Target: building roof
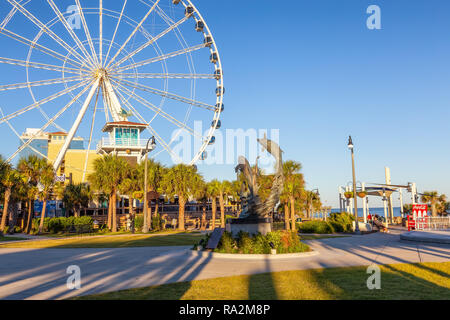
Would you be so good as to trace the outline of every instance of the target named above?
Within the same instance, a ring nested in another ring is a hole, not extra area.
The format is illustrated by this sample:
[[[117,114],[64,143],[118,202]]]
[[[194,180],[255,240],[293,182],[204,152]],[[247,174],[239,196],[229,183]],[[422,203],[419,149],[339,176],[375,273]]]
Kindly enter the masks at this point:
[[[49,133],[49,135],[67,135],[67,133],[63,132],[56,132],[52,133]]]
[[[146,124],[133,122],[125,121],[121,121],[119,122],[111,122],[106,124],[102,130],[104,132],[108,132],[112,131],[113,128],[122,127],[128,127],[141,129],[139,130],[142,131],[149,126]]]

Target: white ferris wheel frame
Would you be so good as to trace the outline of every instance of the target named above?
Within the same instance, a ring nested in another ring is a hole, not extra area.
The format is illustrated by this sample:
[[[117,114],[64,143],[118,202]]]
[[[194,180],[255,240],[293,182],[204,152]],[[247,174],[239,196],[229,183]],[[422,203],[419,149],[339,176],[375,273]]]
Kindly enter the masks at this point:
[[[0,85],[0,91],[28,88],[34,103],[5,116],[2,111],[0,124],[5,123],[13,129],[9,121],[31,110],[37,109],[48,122],[26,141],[22,145],[7,161],[11,161],[26,147],[36,150],[29,145],[51,125],[63,130],[55,121],[89,90],[80,110],[54,163],[54,170],[58,170],[95,94],[101,90],[104,98],[105,116],[107,121],[110,112],[114,121],[126,120],[121,114],[122,106],[127,106],[140,121],[147,124],[147,129],[165,149],[169,154],[174,155],[169,146],[174,139],[168,145],[151,126],[152,121],[159,115],[177,126],[180,130],[185,130],[195,137],[203,139],[203,143],[189,164],[193,165],[199,161],[213,138],[223,109],[223,100],[224,88],[222,64],[215,40],[206,22],[191,0],[172,0],[175,4],[184,6],[185,10],[192,8],[192,13],[175,22],[159,6],[161,0],[154,0],[152,5],[142,0],[137,0],[150,7],[145,16],[138,23],[124,14],[128,0],[124,0],[121,13],[103,7],[103,0],[99,0],[99,8],[83,8],[79,0],[75,0],[78,8],[86,40],[82,42],[68,24],[66,19],[53,0],[47,0],[56,16],[45,24],[24,7],[32,0],[7,0],[13,8],[0,24],[0,34],[29,46],[27,60],[15,59],[0,57],[0,63],[26,67],[27,82],[5,85]],[[184,123],[161,109],[165,99],[172,99],[194,107],[203,108],[214,112],[211,126],[206,136],[199,135],[185,124],[191,109],[187,112]],[[192,93],[195,89],[195,80],[191,92],[191,99],[168,92],[167,83],[169,78],[178,79],[216,79],[216,89],[221,93],[216,95],[216,102],[215,106],[195,100]],[[206,47],[215,55],[214,74],[196,74],[190,53]],[[188,47],[178,27],[191,18],[203,24],[204,43]],[[38,33],[32,41],[6,28],[9,22],[19,12],[40,29]],[[191,73],[187,74],[177,73],[168,73],[165,63],[167,59],[184,54],[186,55]],[[169,26],[156,36],[151,36],[142,26],[146,20],[155,11]],[[158,45],[158,40],[173,31],[180,43],[184,42],[183,49],[163,54]],[[68,94],[73,97],[52,119],[42,110],[41,105]],[[66,89],[38,101],[31,88],[62,83]],[[127,39],[113,55],[113,49],[120,23],[128,19],[127,23],[135,28]],[[61,78],[34,81],[30,80],[30,69],[50,70],[63,73]],[[114,14],[119,16],[112,39],[103,39],[103,15],[113,17]],[[97,9],[99,18],[99,39],[92,39],[84,14],[96,14]],[[33,49],[64,62],[62,66],[30,61]],[[66,56],[37,42],[44,33],[67,51]],[[76,45],[72,47],[50,28],[58,22],[62,23]],[[148,41],[130,53],[125,48],[137,32],[142,32]],[[132,105],[130,99],[138,102],[156,113],[150,121],[146,121]],[[134,56],[151,45],[156,48],[158,56],[137,62],[133,61]],[[156,62],[163,62],[163,73],[139,73],[137,68]],[[164,90],[154,88],[138,83],[138,79],[165,79]],[[156,106],[136,93],[137,90],[149,92],[162,97],[161,106]],[[91,146],[93,125],[98,101],[96,101],[83,174],[83,181],[86,175],[87,159]],[[110,42],[104,59],[103,50],[106,42]],[[75,96],[73,92],[79,88],[83,89]],[[95,49],[94,42],[98,42],[98,55]],[[92,75],[94,69],[96,74]]]

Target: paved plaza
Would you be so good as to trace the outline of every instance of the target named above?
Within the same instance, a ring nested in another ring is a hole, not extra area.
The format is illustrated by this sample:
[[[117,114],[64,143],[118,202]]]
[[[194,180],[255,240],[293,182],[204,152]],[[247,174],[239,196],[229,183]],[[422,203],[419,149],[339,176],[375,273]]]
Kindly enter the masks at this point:
[[[176,282],[240,275],[245,275],[269,272],[294,270],[379,264],[431,262],[444,262],[450,260],[450,245],[413,242],[400,240],[401,230],[392,229],[390,234],[377,233],[361,236],[355,236],[306,241],[319,255],[295,259],[267,260],[241,260],[192,255],[187,247],[151,247],[104,249],[0,249],[0,299],[62,299],[82,295]],[[71,265],[77,265],[81,268],[82,286],[80,290],[68,290],[66,284],[67,278],[66,269]]]

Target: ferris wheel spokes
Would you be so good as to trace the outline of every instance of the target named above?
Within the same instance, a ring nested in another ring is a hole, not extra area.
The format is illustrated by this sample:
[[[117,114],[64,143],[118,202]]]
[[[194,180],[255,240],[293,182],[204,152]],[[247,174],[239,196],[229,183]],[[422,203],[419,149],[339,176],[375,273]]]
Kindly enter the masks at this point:
[[[12,161],[17,155],[27,147],[41,134],[61,116],[66,110],[72,106],[74,102],[82,96],[89,88],[89,86],[86,86],[79,94],[78,92],[77,96],[73,97],[71,101],[62,108],[53,118],[49,119],[47,123],[42,127],[40,129],[18,148],[18,150],[6,161],[8,162]]]
[[[217,76],[214,74],[203,74],[181,73],[111,73],[111,75],[123,79],[216,79]]]
[[[123,79],[118,79],[112,78],[112,81],[117,84],[121,82],[129,87],[152,93],[157,95],[188,104],[189,105],[195,106],[212,111],[216,111],[216,107],[203,102],[201,102],[190,99],[164,91],[145,85],[141,84],[137,84],[127,80]]]
[[[117,32],[119,28],[120,23],[121,23],[125,8],[127,4],[127,0],[125,0],[116,26],[112,39],[110,42],[110,44],[105,58],[105,62],[107,62],[110,54],[111,49],[116,37]],[[76,0],[78,1],[80,0]]]
[[[69,93],[79,88],[88,83],[89,79],[79,83],[71,87],[67,88],[66,89],[56,93],[46,98],[36,102],[28,106],[14,112],[8,115],[1,118],[0,119],[0,124],[1,124],[29,111],[39,107],[44,104],[49,102],[59,97]]]
[[[58,170],[73,138],[83,118],[92,99],[100,84],[101,79],[99,76],[96,80],[92,86],[90,91],[83,105],[80,110],[76,119],[70,130],[64,143],[53,165],[56,172]]]
[[[71,52],[72,50],[69,45],[56,34],[32,14],[21,5],[15,0],[7,0],[10,4],[16,8],[26,17],[38,27],[51,37],[55,41],[61,46],[69,52]],[[92,67],[94,67],[86,58],[82,56],[77,52],[73,50],[73,54],[81,61],[83,61]]]
[[[174,152],[161,136],[153,129],[153,128],[141,115],[123,96],[118,89],[118,93],[122,100],[124,104],[125,105],[131,110],[138,120],[147,125],[147,129],[151,135],[153,135],[157,141],[164,149],[165,150],[175,158],[176,158],[181,161],[180,157],[174,153]]]
[[[78,14],[79,12],[81,22],[83,26],[83,29],[85,33],[92,55],[95,57],[97,56],[90,33],[89,29],[86,22],[82,6],[81,5],[79,0],[75,0],[78,10]]]
[[[80,72],[84,72],[80,69],[76,69],[67,67],[63,67],[55,65],[40,63],[28,61],[23,60],[0,57],[0,63],[1,63],[20,66],[25,67],[29,67],[33,68],[53,71],[70,73],[75,74],[80,74]],[[89,71],[87,70],[83,73],[88,73]]]
[[[20,83],[5,85],[1,85],[0,87],[0,91],[3,91],[16,89],[20,89],[37,86],[42,86],[67,83],[77,81],[81,81],[86,78],[85,77],[75,76],[74,77],[70,77],[53,79],[43,80],[31,82]]]
[[[86,58],[90,61],[92,65],[98,64],[98,61],[96,55],[94,55],[94,61],[93,58],[89,54],[84,46],[81,42],[80,40],[73,30],[73,28],[69,25],[67,21],[56,5],[53,0],[47,0],[47,1],[52,8],[55,13],[60,21],[68,32],[76,44],[78,48],[82,51]]]
[[[153,11],[156,7],[160,1],[161,0],[156,0],[154,4],[153,5],[133,31],[129,36],[127,39],[113,57],[108,63],[106,67],[107,69],[111,64],[111,63],[115,61],[115,60],[133,37],[136,33],[142,26],[145,21],[146,21],[148,17]]]
[[[205,44],[199,44],[194,46],[175,51],[155,57],[154,57],[138,62],[122,67],[114,69],[113,70],[113,71],[120,72],[135,68],[144,66],[153,63],[157,62],[188,53],[199,50],[205,47]]]
[[[8,37],[19,42],[36,49],[44,53],[57,59],[67,63],[78,68],[83,68],[83,65],[79,62],[61,54],[40,44],[35,41],[30,40],[11,31],[5,28],[0,28],[0,34],[3,34]],[[44,32],[42,29],[40,32]]]
[[[184,123],[180,121],[164,111],[160,108],[157,107],[134,92],[128,89],[121,85],[119,86],[121,87],[123,92],[129,95],[136,101],[147,107],[149,109],[155,112],[155,117],[148,123],[151,123],[156,116],[160,115],[170,122],[172,123],[179,128],[185,130],[193,136],[199,138],[199,139],[203,139],[203,137],[197,133],[191,128]]]
[[[119,61],[115,63],[111,66],[111,69],[114,69],[114,67],[118,67],[126,61],[134,56],[167,34],[171,31],[176,28],[190,18],[186,16],[180,20],[176,23],[172,25],[168,28],[145,43],[135,50],[124,57]]]

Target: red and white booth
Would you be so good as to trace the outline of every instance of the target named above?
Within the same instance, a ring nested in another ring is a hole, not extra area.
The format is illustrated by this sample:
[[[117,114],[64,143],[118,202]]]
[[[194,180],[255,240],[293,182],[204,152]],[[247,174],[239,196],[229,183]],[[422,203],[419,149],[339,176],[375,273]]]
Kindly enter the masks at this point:
[[[428,205],[424,204],[414,204],[412,210],[412,214],[407,216],[407,221],[408,231],[415,230],[422,230],[427,228],[428,222]]]

